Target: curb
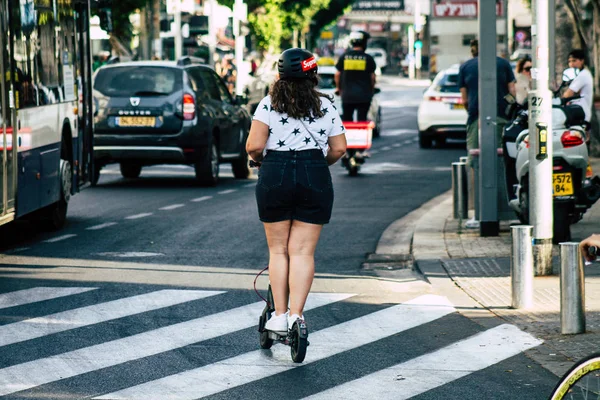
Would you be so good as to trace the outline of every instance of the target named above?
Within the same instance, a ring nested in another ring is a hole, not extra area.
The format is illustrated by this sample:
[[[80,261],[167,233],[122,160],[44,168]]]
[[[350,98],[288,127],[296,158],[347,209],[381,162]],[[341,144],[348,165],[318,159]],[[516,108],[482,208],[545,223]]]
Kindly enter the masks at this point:
[[[470,319],[484,328],[489,329],[504,323],[512,323],[484,306],[462,289],[453,279],[442,265],[442,261],[450,258],[446,248],[445,236],[444,232],[447,218],[452,213],[452,192],[449,191],[437,197],[423,206],[424,210],[414,210],[415,215],[422,215],[416,220],[412,243],[412,255],[416,267],[431,285],[435,292],[446,297],[453,303],[460,314]],[[550,347],[546,343],[531,349],[523,353],[534,362],[558,376],[562,376],[572,363],[567,357],[556,354],[556,350]],[[409,213],[406,218],[412,217]],[[429,207],[432,203],[437,205]],[[394,227],[394,223],[388,229]]]

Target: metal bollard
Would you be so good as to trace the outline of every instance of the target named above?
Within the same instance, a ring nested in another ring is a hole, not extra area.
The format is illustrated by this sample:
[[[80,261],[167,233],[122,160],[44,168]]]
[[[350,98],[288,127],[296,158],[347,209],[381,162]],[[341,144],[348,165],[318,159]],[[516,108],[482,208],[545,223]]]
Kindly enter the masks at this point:
[[[511,271],[512,308],[518,309],[531,307],[533,304],[533,283],[534,273],[533,258],[532,235],[533,226],[525,225],[511,227],[512,244]]]
[[[454,162],[452,165],[452,177],[453,199],[453,207],[454,213],[453,215],[454,219],[468,219],[468,191],[467,180],[466,163],[460,162]]]
[[[570,242],[560,243],[560,260],[561,264],[560,277],[560,283],[561,301],[560,306],[561,314],[561,334],[577,334],[585,332],[585,312],[584,279],[583,262],[579,247],[579,243]]]

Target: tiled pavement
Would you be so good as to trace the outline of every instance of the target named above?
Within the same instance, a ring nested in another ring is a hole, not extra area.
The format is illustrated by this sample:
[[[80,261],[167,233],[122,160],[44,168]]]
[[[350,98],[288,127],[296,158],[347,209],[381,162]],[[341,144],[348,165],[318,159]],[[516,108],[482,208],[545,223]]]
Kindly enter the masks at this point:
[[[441,251],[437,255],[446,271],[455,284],[479,304],[497,316],[544,340],[545,344],[542,350],[533,351],[529,355],[558,375],[565,372],[573,361],[600,350],[600,263],[585,267],[586,334],[577,335],[562,335],[560,331],[560,299],[558,246],[554,246],[553,268],[556,275],[534,277],[534,306],[526,310],[516,310],[511,308],[510,258],[511,250],[510,225],[519,221],[502,221],[500,237],[480,238],[478,229],[474,230],[464,229],[464,223],[452,219],[452,203],[449,195],[419,221],[413,240],[413,253],[418,265],[419,259],[431,259],[433,253],[425,251],[435,242]],[[591,234],[600,232],[600,201],[587,212],[582,221],[572,227],[573,241],[579,241]],[[600,174],[600,159],[593,162],[595,172]]]

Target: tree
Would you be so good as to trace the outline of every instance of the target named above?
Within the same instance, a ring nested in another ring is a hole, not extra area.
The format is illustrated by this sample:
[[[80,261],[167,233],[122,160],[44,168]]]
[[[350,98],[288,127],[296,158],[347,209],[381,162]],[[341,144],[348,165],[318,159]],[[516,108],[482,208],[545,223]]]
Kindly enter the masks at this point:
[[[112,32],[109,33],[111,37],[111,44],[115,50],[120,54],[123,52],[122,46],[124,45],[130,53],[131,49],[130,44],[133,38],[132,27],[129,16],[137,10],[147,5],[148,0],[127,0],[123,1],[113,0],[101,0],[98,5],[98,9],[91,10],[93,14],[97,14],[103,7],[111,10]]]

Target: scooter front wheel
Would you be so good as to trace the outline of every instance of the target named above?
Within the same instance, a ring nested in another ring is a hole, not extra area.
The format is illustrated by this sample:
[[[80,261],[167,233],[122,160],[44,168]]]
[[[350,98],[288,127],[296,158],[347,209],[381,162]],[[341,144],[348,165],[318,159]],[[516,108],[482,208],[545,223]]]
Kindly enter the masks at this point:
[[[263,349],[269,349],[273,346],[274,340],[269,337],[269,331],[264,328],[264,326],[269,317],[265,314],[264,314],[260,317],[259,326],[259,339],[260,347]]]
[[[349,166],[348,169],[349,176],[353,176],[353,177],[358,175],[359,167],[357,166]]]
[[[294,324],[291,330],[290,335],[291,359],[296,363],[301,363],[304,361],[308,344],[308,331],[305,322],[301,320],[297,320]]]
[[[261,349],[270,349],[275,341],[269,337],[269,331],[265,329],[266,322],[268,321],[274,311],[273,306],[274,302],[271,287],[269,283],[267,298],[267,303],[259,319],[259,341]]]

